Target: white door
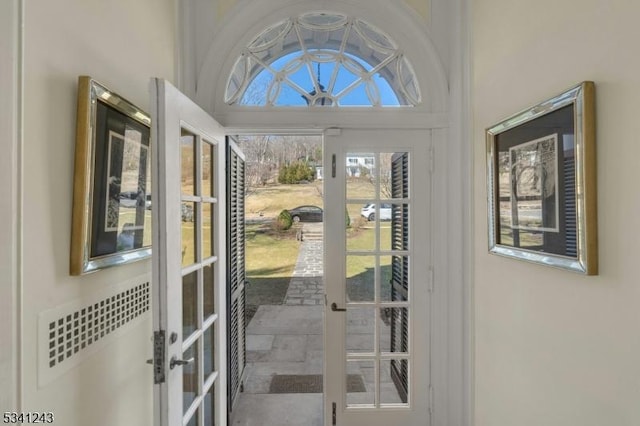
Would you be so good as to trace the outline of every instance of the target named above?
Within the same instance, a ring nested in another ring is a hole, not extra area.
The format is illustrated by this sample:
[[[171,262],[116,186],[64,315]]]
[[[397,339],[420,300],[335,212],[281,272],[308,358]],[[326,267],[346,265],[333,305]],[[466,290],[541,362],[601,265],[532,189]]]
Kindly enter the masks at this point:
[[[226,284],[225,159],[224,129],[207,114],[170,84],[160,79],[151,79],[152,105],[153,176],[152,187],[153,223],[153,273],[152,277],[154,320],[154,378],[156,383],[154,394],[154,424],[160,426],[226,426],[227,419],[226,348]]]
[[[335,131],[325,135],[325,266],[327,304],[325,316],[326,379],[325,384],[325,425],[349,425],[430,425],[430,269],[430,205],[430,130],[363,131],[343,130],[338,136]]]

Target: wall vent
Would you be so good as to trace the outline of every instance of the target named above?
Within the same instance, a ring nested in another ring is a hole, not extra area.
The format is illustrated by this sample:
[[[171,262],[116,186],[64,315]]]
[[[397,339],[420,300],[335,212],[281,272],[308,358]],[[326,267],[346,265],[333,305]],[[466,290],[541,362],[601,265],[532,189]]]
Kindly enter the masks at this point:
[[[93,352],[133,325],[139,319],[149,312],[151,299],[148,275],[116,286],[110,293],[96,295],[89,300],[78,301],[41,313],[39,317],[39,384],[42,386],[77,365]]]

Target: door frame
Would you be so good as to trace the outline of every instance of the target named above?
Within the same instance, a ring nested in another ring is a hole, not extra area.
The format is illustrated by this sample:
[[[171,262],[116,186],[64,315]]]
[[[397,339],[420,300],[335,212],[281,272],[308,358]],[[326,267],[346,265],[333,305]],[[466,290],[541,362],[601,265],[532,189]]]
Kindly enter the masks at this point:
[[[434,308],[431,323],[431,359],[433,395],[433,407],[432,424],[472,425],[472,323],[471,270],[472,250],[470,233],[472,213],[470,209],[471,167],[471,157],[461,145],[461,135],[466,134],[459,129],[449,128],[447,120],[441,120],[441,114],[435,114],[433,119],[420,129],[431,131],[432,159],[433,168],[432,179],[432,260],[434,275],[434,290],[431,296]],[[345,120],[344,125],[313,127],[309,126],[274,128],[262,126],[225,127],[225,135],[319,135],[339,132],[343,129],[372,130],[390,128],[384,125],[361,125]],[[253,116],[253,112],[247,111],[245,115]],[[442,200],[438,204],[434,200]],[[251,117],[244,119],[250,121]]]
[[[22,141],[23,77],[23,0],[7,0],[0,3],[0,73],[0,90],[5,96],[0,97],[0,146],[4,154],[0,159],[0,196],[3,202],[0,206],[0,233],[6,242],[0,249],[0,275],[7,280],[0,287],[0,339],[7,344],[0,345],[0,381],[9,391],[0,396],[0,411],[20,411],[23,404],[22,389],[22,333],[21,329],[22,317],[22,185]]]
[[[314,10],[318,7],[309,0],[274,0],[273,5],[256,2],[249,7],[240,1],[228,11],[221,26],[213,33],[201,25],[203,16],[220,13],[208,5],[186,3],[180,6],[184,11],[182,25],[188,25],[193,32],[178,36],[186,54],[180,65],[184,69],[192,71],[199,66],[195,73],[183,73],[181,82],[185,93],[189,93],[232,133],[279,133],[284,129],[292,133],[311,130],[316,133],[338,126],[345,128],[382,128],[389,126],[432,129],[434,151],[433,198],[443,201],[434,207],[434,220],[443,225],[434,229],[434,240],[440,251],[434,253],[435,282],[434,303],[438,305],[438,318],[434,318],[434,342],[443,346],[433,353],[435,397],[434,424],[472,425],[474,415],[473,296],[474,214],[473,185],[472,106],[471,101],[472,67],[472,13],[471,0],[434,0],[430,7],[427,22],[417,19],[415,11],[409,6],[386,1],[352,0],[348,2],[331,0],[323,4],[326,10],[367,12],[363,18],[375,23],[375,16],[383,18],[381,27],[395,29],[392,35],[403,35],[395,40],[403,45],[407,54],[419,62],[414,63],[424,93],[429,93],[429,105],[418,113],[365,110],[310,111],[301,109],[264,110],[259,108],[235,108],[224,105],[221,94],[225,88],[229,72],[245,42],[255,31],[274,22],[291,11]]]

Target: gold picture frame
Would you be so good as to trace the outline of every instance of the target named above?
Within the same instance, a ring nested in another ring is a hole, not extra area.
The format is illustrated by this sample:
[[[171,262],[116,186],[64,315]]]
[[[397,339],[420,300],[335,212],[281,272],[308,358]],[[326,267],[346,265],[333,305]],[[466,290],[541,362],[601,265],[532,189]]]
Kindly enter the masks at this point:
[[[491,253],[590,275],[598,275],[595,114],[595,84],[587,80],[556,96],[512,116],[486,130],[489,248]]]
[[[76,140],[70,263],[70,275],[82,275],[105,268],[141,260],[151,256],[150,123],[150,115],[87,75],[78,78],[78,95]]]

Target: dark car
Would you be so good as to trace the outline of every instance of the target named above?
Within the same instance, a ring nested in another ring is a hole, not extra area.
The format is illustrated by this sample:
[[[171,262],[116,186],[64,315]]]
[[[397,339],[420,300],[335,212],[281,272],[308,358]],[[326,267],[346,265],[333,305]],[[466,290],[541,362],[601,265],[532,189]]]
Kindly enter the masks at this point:
[[[304,206],[300,206],[293,209],[287,210],[291,215],[294,222],[323,222],[323,212],[322,208],[316,206],[306,205]]]

